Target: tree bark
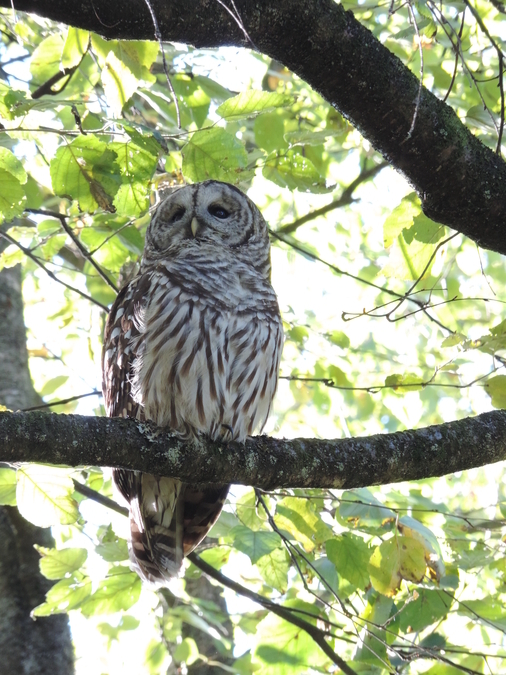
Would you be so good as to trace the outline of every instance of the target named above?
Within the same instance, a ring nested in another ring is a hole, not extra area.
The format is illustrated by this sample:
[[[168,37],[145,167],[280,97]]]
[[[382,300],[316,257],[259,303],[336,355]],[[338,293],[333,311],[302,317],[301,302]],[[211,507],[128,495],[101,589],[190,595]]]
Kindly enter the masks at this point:
[[[255,486],[266,490],[284,487],[327,488],[346,489],[420,479],[461,471],[506,459],[506,412],[498,410],[454,422],[390,434],[333,440],[313,439],[282,440],[265,436],[250,437],[245,443],[222,444],[202,437],[194,443],[183,441],[169,431],[130,419],[90,417],[41,413],[0,413],[0,461],[17,462],[41,462],[53,464],[110,466],[138,470],[152,474],[176,477],[187,482],[234,483]]]
[[[238,13],[237,21],[215,0],[150,0],[164,40],[190,43],[198,47],[216,47],[224,45],[251,47],[281,62],[306,81],[349,120],[396,169],[402,173],[418,192],[425,213],[436,221],[453,227],[486,248],[506,254],[506,165],[501,158],[472,135],[450,107],[423,87],[414,132],[409,136],[417,99],[419,82],[412,72],[347,11],[331,0],[234,0]],[[67,0],[16,0],[16,10],[31,12],[59,21],[93,31],[112,39],[154,39],[153,22],[146,3],[123,0],[120,14],[116,5],[108,0],[95,0],[91,3],[72,3]],[[0,0],[0,6],[11,8],[11,0]]]
[[[34,544],[50,547],[54,545],[49,529],[39,529],[23,519],[15,508],[0,506],[0,675],[70,675],[74,672],[73,663],[73,651],[67,617],[60,615],[34,621],[30,617],[30,611],[44,600],[51,583],[39,574],[39,555],[34,548]],[[29,374],[21,291],[21,270],[19,266],[11,269],[4,269],[0,274],[0,360],[0,403],[14,409],[38,404],[40,400],[33,388]]]

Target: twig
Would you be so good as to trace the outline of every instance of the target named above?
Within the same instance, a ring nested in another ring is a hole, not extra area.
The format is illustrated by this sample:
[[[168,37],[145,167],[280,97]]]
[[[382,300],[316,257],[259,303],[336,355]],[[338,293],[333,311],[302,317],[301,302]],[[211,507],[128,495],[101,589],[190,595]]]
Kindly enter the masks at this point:
[[[71,239],[85,259],[94,267],[102,279],[118,294],[118,288],[96,261],[93,258],[91,253],[87,250],[79,239],[74,233],[67,223],[67,216],[57,212],[40,209],[28,208],[25,212],[44,215],[57,219],[60,221],[61,226]]]
[[[310,221],[331,211],[350,204],[355,201],[352,195],[359,185],[376,175],[384,168],[388,166],[388,162],[382,162],[369,169],[362,171],[356,179],[345,188],[339,198],[320,208],[312,211],[291,223],[282,226],[276,230],[276,234],[291,234],[296,231],[299,227]]]
[[[155,37],[157,40],[161,49],[163,66],[168,86],[174,101],[176,112],[177,125],[178,129],[181,129],[181,121],[179,104],[169,73],[164,50],[162,36],[156,15],[152,6],[150,0],[144,0],[150,13],[155,31]]]
[[[68,84],[73,74],[78,67],[79,64],[69,68],[65,68],[61,71],[58,72],[50,78],[43,84],[36,89],[32,94],[32,99],[37,99],[45,95],[57,95],[63,91]],[[52,89],[53,85],[55,84],[68,75],[67,81],[57,90]]]
[[[74,479],[73,480],[75,491],[92,500],[120,514],[128,517],[129,513],[129,509],[118,504],[114,500],[107,497],[94,490]]]
[[[96,390],[89,393],[78,395],[64,399],[27,408],[23,409],[22,408],[22,412],[27,412],[44,409],[60,405],[63,405],[86,397],[95,396],[102,397],[102,392]]]
[[[458,65],[459,55],[459,50],[454,48],[455,54],[455,61],[454,68],[451,81],[448,89],[446,94],[442,100],[446,102],[453,88],[456,77]],[[464,27],[465,23],[465,15],[466,7],[464,7],[464,12],[463,10],[461,24],[458,35],[458,45],[460,45]]]
[[[294,615],[290,610],[274,603],[268,600],[262,596],[246,588],[240,584],[230,579],[204,561],[194,553],[192,553],[187,556],[192,563],[207,575],[219,582],[220,584],[253,601],[281,618],[305,631],[331,660],[336,665],[347,675],[358,675],[341,657],[340,658],[325,640],[325,633],[315,626]]]
[[[334,265],[324,260],[315,254],[302,247],[300,244],[286,239],[277,232],[269,228],[269,232],[271,236],[289,246],[301,254],[328,267],[338,274],[355,280],[401,300],[408,300],[418,306],[420,311],[423,311],[430,321],[434,322],[441,328],[450,334],[455,333],[437,319],[429,314],[423,302],[417,300],[411,297],[406,296],[374,283],[359,276],[345,271]]]
[[[107,313],[109,312],[109,308],[77,288],[70,285],[58,278],[54,273],[47,269],[41,261],[28,249],[23,246],[8,234],[0,231],[0,236],[4,237],[8,241],[12,244],[16,245],[22,252],[38,266],[53,280],[98,306]]]
[[[407,135],[407,139],[410,139],[414,130],[419,109],[423,87],[424,69],[424,63],[423,48],[421,38],[418,27],[415,14],[410,0],[407,3],[408,11],[411,16],[416,34],[418,39],[419,52],[420,56],[420,73],[419,84],[415,107],[411,125]]]
[[[489,372],[476,378],[469,383],[458,385],[459,384],[439,383],[432,382],[440,370],[436,370],[430,380],[413,383],[400,383],[389,385],[374,385],[361,387],[345,386],[338,385],[330,378],[317,378],[297,376],[281,376],[278,378],[290,381],[298,381],[320,383],[329,388],[347,391],[364,391],[373,394],[384,389],[390,389],[394,390],[403,389],[435,387],[442,387],[460,389],[469,388],[478,382],[486,379],[505,366],[499,368],[495,368]],[[488,387],[485,383],[484,388]]]

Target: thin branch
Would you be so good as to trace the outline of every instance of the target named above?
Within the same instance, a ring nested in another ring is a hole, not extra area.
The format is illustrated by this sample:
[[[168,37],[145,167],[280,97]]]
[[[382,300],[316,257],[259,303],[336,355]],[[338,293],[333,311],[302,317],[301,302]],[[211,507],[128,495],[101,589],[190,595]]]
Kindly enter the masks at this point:
[[[98,306],[108,314],[109,308],[77,288],[70,285],[58,278],[54,273],[47,269],[43,263],[28,249],[23,246],[8,234],[4,232],[0,232],[0,235],[12,244],[16,246],[30,259],[46,273],[53,280]]]
[[[469,0],[464,0],[466,5],[470,10],[477,23],[482,31],[487,37],[494,48],[497,54],[499,62],[499,82],[501,102],[501,119],[498,131],[498,141],[496,149],[497,154],[500,154],[500,149],[504,127],[505,113],[505,103],[503,77],[504,63],[504,54],[499,44],[494,37],[492,37],[481,16]]]
[[[410,13],[413,23],[418,41],[419,52],[420,56],[420,75],[417,95],[414,112],[410,128],[407,135],[406,140],[410,139],[414,130],[420,106],[422,92],[423,90],[424,64],[423,48],[420,34],[414,11],[410,0],[407,3],[409,13]]]
[[[268,600],[262,596],[246,588],[240,584],[230,579],[204,561],[193,552],[187,556],[192,563],[207,575],[219,582],[220,584],[249,599],[294,625],[305,631],[331,660],[334,663],[347,675],[357,675],[355,671],[340,657],[336,653],[325,640],[325,633],[313,625],[294,615],[290,609],[280,606]]]
[[[428,319],[436,324],[445,331],[451,334],[455,332],[448,328],[437,319],[429,314],[423,302],[411,297],[398,293],[361,277],[345,271],[336,266],[324,260],[315,254],[309,251],[296,242],[288,240],[281,236],[275,231],[269,228],[270,235],[292,248],[299,253],[330,268],[339,275],[345,276],[353,279],[403,301],[408,300],[418,306],[420,310],[424,312]]]
[[[339,198],[320,208],[312,211],[299,218],[291,223],[282,226],[276,230],[276,234],[291,234],[296,231],[299,227],[310,221],[326,214],[333,210],[350,204],[356,201],[353,197],[354,191],[364,182],[375,176],[385,167],[390,165],[386,162],[381,162],[366,170],[361,171],[357,178],[345,188]]]
[[[61,93],[69,83],[72,76],[80,64],[60,70],[40,86],[32,93],[32,99],[37,99],[45,95],[57,95]],[[53,85],[55,84],[67,76],[68,78],[65,83],[57,90],[53,90]]]
[[[102,392],[95,390],[94,391],[60,400],[55,401],[23,409],[21,412],[28,412],[50,408],[60,405],[62,405],[84,398],[92,396],[102,396]]]
[[[426,381],[413,382],[404,384],[400,382],[396,384],[386,385],[374,385],[359,387],[339,385],[335,384],[332,378],[326,378],[306,377],[294,375],[290,376],[280,376],[280,379],[291,381],[302,381],[307,382],[320,383],[329,388],[347,391],[364,391],[373,394],[384,389],[390,389],[394,390],[433,387],[441,387],[459,389],[466,389],[486,379],[505,366],[502,366],[494,368],[489,372],[476,378],[470,382],[463,384],[438,383],[432,382],[440,371],[437,368],[430,379]]]
[[[453,88],[455,81],[458,67],[459,55],[459,50],[454,48],[455,54],[455,60],[453,72],[451,81],[449,86],[447,92],[442,100],[446,102]],[[461,23],[458,35],[458,45],[460,46],[464,27],[465,23],[465,17],[466,7],[464,7],[464,11],[462,12],[462,16]]]
[[[163,67],[167,82],[170,91],[174,101],[176,112],[177,125],[178,129],[181,129],[181,121],[179,103],[170,77],[165,55],[162,36],[157,19],[156,14],[150,0],[145,0],[145,4],[146,4],[150,13],[153,24],[155,30],[154,34],[157,41],[158,41],[162,56]]]
[[[120,514],[128,517],[129,513],[129,509],[121,506],[115,501],[105,496],[74,479],[73,480],[75,491],[84,496]]]
[[[118,288],[101,267],[93,258],[91,253],[86,249],[78,237],[74,233],[71,227],[68,226],[67,221],[67,216],[58,212],[39,209],[30,208],[25,211],[27,212],[37,214],[45,215],[59,220],[61,226],[76,246],[82,255],[96,270],[102,279],[118,294]]]

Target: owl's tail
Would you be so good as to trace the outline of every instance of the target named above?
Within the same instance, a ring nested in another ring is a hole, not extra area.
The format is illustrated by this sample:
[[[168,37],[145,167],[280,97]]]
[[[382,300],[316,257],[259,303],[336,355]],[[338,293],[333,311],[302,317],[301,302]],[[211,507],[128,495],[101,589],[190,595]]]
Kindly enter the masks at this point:
[[[130,536],[129,549],[132,569],[136,571],[143,580],[155,586],[161,586],[171,579],[181,575],[183,567],[183,559],[202,541],[217,519],[221,511],[229,489],[229,485],[187,484],[174,479],[121,470],[114,470],[114,481],[130,505]]]

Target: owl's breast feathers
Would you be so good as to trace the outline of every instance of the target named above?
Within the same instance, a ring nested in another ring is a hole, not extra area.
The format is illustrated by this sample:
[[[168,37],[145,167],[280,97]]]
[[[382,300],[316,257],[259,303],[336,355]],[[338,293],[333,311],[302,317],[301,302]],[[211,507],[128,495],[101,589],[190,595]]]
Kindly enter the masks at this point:
[[[161,426],[168,426],[189,435],[196,431],[208,433],[214,438],[243,440],[256,429],[264,427],[276,387],[282,341],[282,326],[275,294],[270,284],[250,267],[237,261],[205,261],[184,259],[158,265],[150,274],[150,293],[144,305],[138,304],[134,316],[138,337],[135,341],[136,358],[133,365],[132,386],[134,402],[143,407],[145,416]]]

